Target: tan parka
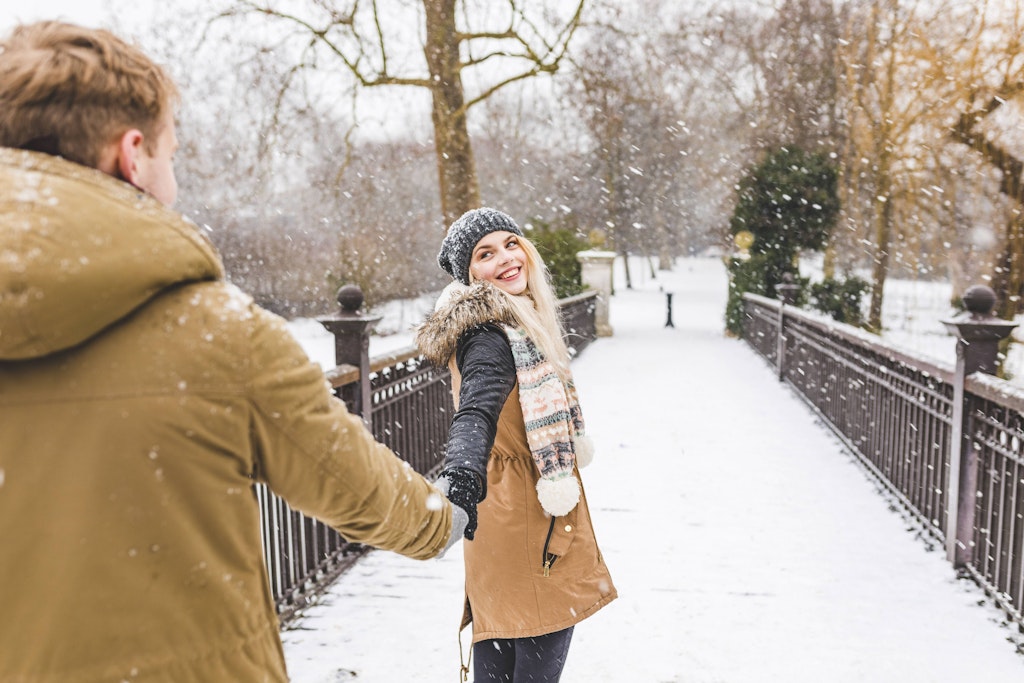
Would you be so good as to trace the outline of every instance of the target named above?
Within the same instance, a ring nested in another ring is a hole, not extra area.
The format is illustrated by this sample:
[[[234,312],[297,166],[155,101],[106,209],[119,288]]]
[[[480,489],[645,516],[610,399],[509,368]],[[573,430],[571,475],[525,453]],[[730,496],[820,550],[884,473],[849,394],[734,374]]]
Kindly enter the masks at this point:
[[[615,599],[618,593],[599,549],[582,483],[580,501],[566,516],[552,517],[543,510],[535,490],[540,475],[531,455],[518,390],[515,385],[500,408],[495,436],[486,464],[486,497],[478,506],[479,523],[473,541],[465,541],[466,604],[462,628],[473,622],[473,642],[491,639],[525,638],[552,633],[579,623]],[[485,323],[514,323],[511,310],[495,287],[479,284],[453,296],[436,310],[419,329],[416,340],[430,361],[439,365],[448,364],[452,372],[452,392],[456,407],[460,404],[462,377],[454,355],[467,330],[480,330]],[[474,370],[474,382],[493,383],[498,378],[488,378],[486,367]],[[505,336],[494,326],[491,332],[478,333]],[[504,350],[512,354],[504,339]]]
[[[348,538],[421,559],[437,556],[450,536],[451,507],[427,504],[434,489],[383,446],[332,396],[320,369],[310,362],[281,321],[227,283],[215,251],[194,225],[133,188],[101,173],[46,155],[0,148],[0,681],[8,683],[285,681],[286,675],[276,616],[265,571],[253,481],[264,482],[297,509],[326,521]]]

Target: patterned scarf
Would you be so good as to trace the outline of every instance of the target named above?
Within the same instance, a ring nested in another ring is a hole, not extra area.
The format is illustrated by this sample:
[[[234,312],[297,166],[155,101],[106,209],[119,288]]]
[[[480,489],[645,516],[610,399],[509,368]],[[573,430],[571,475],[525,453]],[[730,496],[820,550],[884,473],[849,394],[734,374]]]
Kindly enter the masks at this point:
[[[585,428],[576,390],[572,379],[564,383],[553,366],[522,328],[504,325],[503,329],[509,340],[516,368],[520,403],[523,414],[530,451],[540,476],[537,486],[538,497],[544,510],[554,516],[565,515],[575,507],[580,497],[580,485],[573,471],[578,459],[581,467],[589,462],[592,451],[589,440],[584,440]]]

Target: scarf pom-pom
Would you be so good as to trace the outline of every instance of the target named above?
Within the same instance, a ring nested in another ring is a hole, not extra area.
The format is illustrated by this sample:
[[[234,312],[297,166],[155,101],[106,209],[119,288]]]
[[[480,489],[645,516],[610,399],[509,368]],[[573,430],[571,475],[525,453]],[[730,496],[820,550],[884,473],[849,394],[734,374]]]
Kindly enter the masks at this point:
[[[574,474],[556,479],[540,478],[536,486],[539,501],[544,510],[549,514],[556,517],[564,515],[571,511],[578,504],[580,497],[580,485]]]
[[[588,435],[576,435],[573,440],[574,444],[576,467],[583,468],[591,464],[594,458],[594,453],[595,449],[593,441]]]

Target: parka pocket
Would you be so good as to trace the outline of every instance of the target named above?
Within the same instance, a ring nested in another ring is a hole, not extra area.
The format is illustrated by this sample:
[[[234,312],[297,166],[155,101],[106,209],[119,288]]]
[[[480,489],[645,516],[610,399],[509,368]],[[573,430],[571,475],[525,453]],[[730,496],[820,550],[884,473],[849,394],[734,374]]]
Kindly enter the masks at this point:
[[[566,555],[576,534],[576,523],[578,506],[563,517],[551,517],[543,549],[542,564],[544,576],[549,576],[551,569],[559,558]]]

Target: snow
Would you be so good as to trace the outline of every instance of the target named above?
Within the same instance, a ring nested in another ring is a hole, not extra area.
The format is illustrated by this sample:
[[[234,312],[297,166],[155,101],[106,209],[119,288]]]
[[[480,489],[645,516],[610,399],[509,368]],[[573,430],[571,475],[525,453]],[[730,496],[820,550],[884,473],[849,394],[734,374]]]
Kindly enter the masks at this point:
[[[973,582],[957,577],[939,545],[922,534],[803,403],[744,342],[722,335],[726,276],[720,259],[689,259],[654,280],[636,267],[634,289],[624,289],[620,272],[610,308],[614,336],[598,340],[582,353],[573,366],[596,455],[582,475],[600,544],[619,591],[619,599],[577,626],[562,683],[623,682],[752,683],[785,682],[1024,681],[1024,638]],[[463,565],[460,542],[443,559],[419,562],[378,550],[363,558],[283,635],[290,674],[296,683],[324,683],[355,679],[372,682],[457,680],[460,648],[457,633],[462,604]],[[673,328],[666,328],[666,292],[673,292]],[[462,647],[468,654],[469,630],[463,634]]]

